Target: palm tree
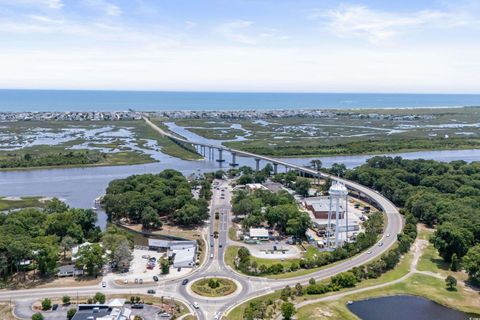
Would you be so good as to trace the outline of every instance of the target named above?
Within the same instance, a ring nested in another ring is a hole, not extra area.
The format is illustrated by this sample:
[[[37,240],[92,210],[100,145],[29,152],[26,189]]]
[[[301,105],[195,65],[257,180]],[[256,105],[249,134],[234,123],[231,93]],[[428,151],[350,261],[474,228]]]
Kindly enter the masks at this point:
[[[311,167],[315,169],[316,171],[320,171],[320,170],[322,166],[322,161],[318,159],[314,159],[310,161]]]

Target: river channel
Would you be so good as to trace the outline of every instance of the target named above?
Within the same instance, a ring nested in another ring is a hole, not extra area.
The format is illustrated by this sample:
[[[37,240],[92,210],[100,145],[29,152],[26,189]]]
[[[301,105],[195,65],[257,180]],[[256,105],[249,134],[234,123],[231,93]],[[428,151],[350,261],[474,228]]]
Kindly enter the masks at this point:
[[[215,161],[204,160],[196,161],[187,161],[172,157],[156,151],[154,156],[159,162],[139,165],[48,169],[5,171],[0,171],[0,196],[38,196],[57,197],[67,202],[70,206],[82,208],[91,208],[94,203],[94,199],[103,194],[109,182],[115,179],[126,177],[133,174],[156,173],[169,168],[175,169],[186,175],[196,174],[207,171],[211,171],[221,168],[228,168],[228,164],[231,160],[230,155],[224,153],[225,162],[221,164]],[[466,150],[430,151],[390,154],[392,156],[401,156],[408,159],[422,158],[448,162],[455,160],[476,161],[480,160],[480,150]],[[324,167],[330,167],[334,162],[343,163],[349,168],[355,167],[362,164],[373,155],[326,157],[321,158]],[[312,158],[283,158],[283,160],[300,165],[308,165]],[[255,166],[253,159],[237,157],[237,162],[241,165]],[[103,228],[106,224],[106,217],[104,213],[99,212],[98,224]],[[196,135],[192,134],[189,138],[195,141]],[[279,167],[279,171],[284,170]]]

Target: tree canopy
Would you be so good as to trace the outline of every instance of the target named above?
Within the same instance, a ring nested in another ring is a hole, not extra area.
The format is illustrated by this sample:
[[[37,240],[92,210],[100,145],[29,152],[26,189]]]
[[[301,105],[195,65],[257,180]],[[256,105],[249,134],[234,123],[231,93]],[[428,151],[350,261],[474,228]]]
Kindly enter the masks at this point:
[[[206,179],[194,185],[201,185],[200,199],[194,199],[191,190],[192,186],[180,172],[169,169],[157,174],[134,175],[124,179],[120,179],[110,182],[102,203],[109,217],[114,220],[126,218],[135,223],[141,223],[147,229],[158,228],[162,226],[162,219],[181,226],[194,226],[200,224],[208,218],[207,201],[211,195],[210,185],[212,181]]]

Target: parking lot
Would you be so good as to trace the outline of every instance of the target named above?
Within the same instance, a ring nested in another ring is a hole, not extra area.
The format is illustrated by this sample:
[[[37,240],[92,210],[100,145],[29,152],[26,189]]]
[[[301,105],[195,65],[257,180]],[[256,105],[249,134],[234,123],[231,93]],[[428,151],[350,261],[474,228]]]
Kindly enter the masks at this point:
[[[139,283],[151,283],[154,281],[153,277],[156,276],[159,280],[176,278],[185,276],[192,271],[192,268],[183,268],[179,269],[171,267],[168,275],[161,274],[161,269],[158,262],[161,257],[166,258],[166,252],[161,253],[153,250],[135,248],[133,252],[133,259],[128,272],[119,274],[118,273],[106,275],[103,280],[111,279],[116,280],[117,283],[127,281],[128,284]],[[147,268],[149,260],[155,258],[155,263],[151,262],[151,268]]]

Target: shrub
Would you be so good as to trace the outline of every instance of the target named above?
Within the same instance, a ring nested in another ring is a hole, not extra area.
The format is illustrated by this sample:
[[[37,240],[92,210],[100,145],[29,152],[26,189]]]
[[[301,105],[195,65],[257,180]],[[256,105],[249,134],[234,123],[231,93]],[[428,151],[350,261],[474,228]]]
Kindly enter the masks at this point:
[[[51,300],[47,298],[43,299],[45,300],[42,300],[41,304],[42,306],[42,310],[50,310],[52,306]]]

